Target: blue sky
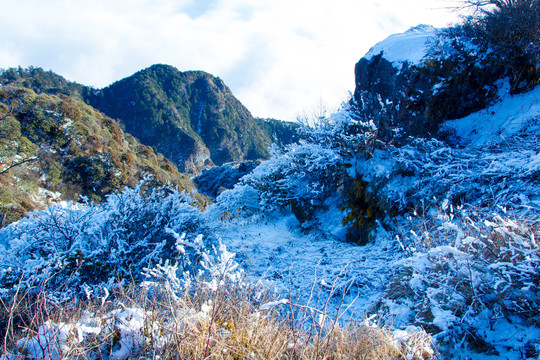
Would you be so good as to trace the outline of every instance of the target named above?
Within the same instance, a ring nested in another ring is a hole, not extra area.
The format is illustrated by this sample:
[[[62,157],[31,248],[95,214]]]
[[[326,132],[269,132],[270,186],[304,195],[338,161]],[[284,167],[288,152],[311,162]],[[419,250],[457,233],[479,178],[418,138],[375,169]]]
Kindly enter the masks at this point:
[[[255,116],[293,120],[323,103],[330,109],[337,107],[354,89],[354,64],[377,42],[392,34],[420,24],[430,24],[438,27],[457,22],[457,14],[446,8],[454,4],[449,0],[331,0],[114,0],[23,0],[13,1],[1,0],[0,25],[0,68],[37,66],[54,71],[70,80],[100,88],[155,63],[171,64],[181,70],[204,70],[223,79],[233,92]]]

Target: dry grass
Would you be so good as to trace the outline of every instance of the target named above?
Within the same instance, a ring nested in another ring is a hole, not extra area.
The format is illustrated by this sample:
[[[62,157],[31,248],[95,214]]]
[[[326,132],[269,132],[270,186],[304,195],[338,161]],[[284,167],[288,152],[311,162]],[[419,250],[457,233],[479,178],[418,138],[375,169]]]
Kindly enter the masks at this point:
[[[324,329],[305,326],[305,322],[294,321],[289,314],[303,307],[283,303],[261,309],[261,305],[276,299],[254,288],[235,285],[222,286],[216,290],[199,288],[180,294],[171,293],[162,286],[143,287],[133,284],[127,287],[119,287],[107,298],[96,298],[90,301],[74,301],[61,305],[55,304],[42,292],[36,295],[20,294],[14,301],[2,303],[0,313],[3,330],[3,353],[8,355],[7,359],[27,359],[36,357],[29,348],[36,338],[42,350],[37,357],[45,359],[93,359],[112,358],[121,353],[121,348],[130,348],[126,356],[115,358],[192,359],[405,359],[406,355],[416,353],[409,348],[416,345],[413,340],[398,347],[388,329],[362,324],[351,324],[340,326],[334,323]],[[44,325],[59,339],[62,332],[66,334],[65,341],[49,341],[37,335]],[[126,326],[134,324],[135,316],[122,317],[117,314],[131,309],[132,313],[143,314],[141,323],[129,329],[134,335],[129,338]],[[99,333],[85,333],[86,329],[94,325],[102,329]],[[417,348],[417,360],[431,357]],[[424,332],[422,349],[429,339]]]

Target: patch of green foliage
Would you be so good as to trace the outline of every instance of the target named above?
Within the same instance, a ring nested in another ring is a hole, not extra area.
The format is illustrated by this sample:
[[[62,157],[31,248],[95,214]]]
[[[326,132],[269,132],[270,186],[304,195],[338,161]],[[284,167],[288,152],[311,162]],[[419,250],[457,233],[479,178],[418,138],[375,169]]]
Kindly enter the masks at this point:
[[[345,211],[347,215],[342,221],[342,225],[347,226],[346,240],[361,245],[365,245],[370,242],[372,231],[376,228],[377,220],[385,213],[379,207],[377,203],[376,197],[371,194],[367,191],[367,183],[359,177],[347,178],[343,187],[341,210]]]
[[[172,184],[187,190],[194,189],[191,180],[160,154],[156,155],[151,148],[141,144],[133,137],[127,136],[116,121],[100,113],[85,103],[62,94],[58,95],[44,92],[38,93],[31,89],[18,86],[18,82],[0,87],[0,217],[3,226],[24,216],[28,211],[46,206],[57,200],[79,200],[81,195],[97,202],[102,201],[104,197],[126,186],[134,186],[145,178],[152,178],[154,185]],[[203,205],[206,201],[200,196],[196,199]]]
[[[78,99],[82,99],[94,90],[78,83],[71,82],[51,71],[46,71],[41,68],[31,66],[27,69],[20,67],[7,69],[0,72],[0,85],[6,85],[8,84],[30,89],[37,93],[47,93],[59,95],[63,94]]]

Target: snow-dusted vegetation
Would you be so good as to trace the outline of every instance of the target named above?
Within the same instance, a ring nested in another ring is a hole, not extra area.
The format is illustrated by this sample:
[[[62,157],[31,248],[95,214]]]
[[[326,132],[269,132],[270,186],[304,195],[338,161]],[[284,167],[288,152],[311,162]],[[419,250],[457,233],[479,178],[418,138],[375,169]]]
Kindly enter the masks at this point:
[[[141,280],[145,268],[152,267],[160,262],[174,260],[180,265],[178,271],[196,274],[199,266],[197,258],[201,255],[201,249],[211,248],[217,241],[203,221],[201,212],[193,205],[190,197],[171,188],[146,188],[144,181],[139,186],[108,197],[104,203],[97,205],[87,203],[51,206],[46,211],[33,213],[29,217],[2,229],[0,244],[2,253],[1,267],[2,298],[8,298],[20,291],[39,292],[46,282],[54,297],[59,301],[83,295],[88,296],[95,291],[99,292],[115,283],[133,279]],[[185,248],[184,244],[197,244],[197,247]]]
[[[50,319],[45,323],[20,319],[28,334],[16,343],[12,353],[55,358],[85,347],[86,356],[120,358],[139,352],[158,351],[169,351],[176,333],[163,334],[162,327],[198,327],[202,338],[212,337],[199,327],[210,318],[211,300],[238,287],[251,289],[245,300],[252,317],[260,315],[257,308],[268,301],[277,312],[271,314],[273,322],[292,315],[303,328],[314,326],[326,335],[334,322],[343,326],[370,318],[368,324],[396,328],[389,344],[399,344],[399,336],[429,332],[442,351],[471,351],[515,357],[534,352],[539,333],[538,292],[540,259],[538,245],[538,142],[533,134],[516,132],[514,136],[498,142],[494,131],[488,146],[465,145],[457,149],[436,140],[419,139],[399,147],[374,142],[374,124],[359,122],[346,109],[311,127],[303,129],[305,141],[287,148],[260,165],[231,190],[224,191],[205,213],[195,207],[190,197],[171,188],[154,189],[140,186],[109,197],[102,204],[75,204],[54,207],[1,229],[2,296],[8,310],[10,297],[35,296],[44,312],[78,298],[109,305],[108,310],[79,314],[77,320]],[[360,180],[378,212],[372,223],[370,240],[366,247],[345,243],[348,214],[355,211],[345,199],[344,183]],[[151,324],[156,315],[139,301],[130,306],[117,301],[126,286],[138,286],[137,292],[156,295],[156,283],[164,297],[183,302],[178,314],[169,316],[177,322]],[[431,357],[429,342],[424,339],[419,351],[421,356]],[[270,292],[284,301],[262,300]],[[5,324],[14,328],[15,317]],[[219,331],[232,331],[222,324]],[[539,120],[534,113],[529,122]]]
[[[270,159],[241,170],[229,164],[209,171],[199,179],[216,201],[201,211],[189,195],[171,187],[153,188],[146,182],[113,195],[98,204],[87,202],[56,205],[0,229],[0,324],[5,360],[36,358],[126,359],[130,358],[319,359],[539,358],[540,354],[540,132],[539,88],[529,53],[537,54],[538,43],[515,45],[528,55],[519,60],[504,45],[485,38],[497,9],[478,22],[442,32],[423,25],[374,46],[363,63],[373,67],[386,56],[390,74],[410,72],[406,98],[401,90],[395,98],[386,98],[377,78],[374,89],[357,91],[358,97],[333,114],[313,119],[299,127],[300,142],[280,149],[272,148]],[[502,14],[514,3],[503,1]],[[523,59],[526,75],[516,68]],[[471,81],[463,86],[465,68]],[[508,70],[495,54],[504,55]],[[522,1],[537,9],[537,1]],[[375,98],[378,108],[367,109]],[[429,90],[410,89],[415,84]]]

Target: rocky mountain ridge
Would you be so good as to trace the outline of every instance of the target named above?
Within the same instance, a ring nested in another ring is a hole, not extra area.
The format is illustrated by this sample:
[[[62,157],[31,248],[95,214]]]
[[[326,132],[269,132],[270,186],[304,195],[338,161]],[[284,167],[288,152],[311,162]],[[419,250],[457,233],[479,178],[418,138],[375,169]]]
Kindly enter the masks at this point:
[[[99,110],[120,121],[128,132],[167,157],[184,172],[197,173],[206,168],[235,161],[263,159],[268,157],[268,146],[274,142],[282,143],[283,136],[277,134],[294,132],[294,125],[290,123],[274,122],[270,125],[261,120],[257,121],[232,93],[222,80],[202,71],[191,71],[181,72],[172,66],[157,64],[119,81],[89,96],[88,101]]]
[[[37,68],[21,69],[9,69],[3,72],[0,80],[2,84],[19,84],[39,93],[62,94],[85,102],[120,123],[126,132],[137,138],[140,142],[153,148],[155,152],[163,154],[183,172],[198,173],[206,168],[234,161],[265,159],[269,156],[268,148],[273,142],[282,145],[294,141],[296,124],[269,119],[255,119],[232,93],[222,80],[202,71],[190,71],[182,72],[170,65],[156,64],[102,89],[95,89],[68,81],[59,75]]]
[[[153,179],[148,183],[158,186],[171,185],[190,192],[195,188],[189,177],[183,174],[167,159],[122,130],[116,121],[102,114],[80,100],[62,94],[56,95],[37,92],[18,83],[0,87],[0,218],[2,226],[19,219],[30,211],[41,209],[64,200],[81,200],[81,196],[92,202],[103,200],[105,196],[128,186],[134,187],[143,179]],[[205,200],[200,195],[193,195],[202,204]]]

